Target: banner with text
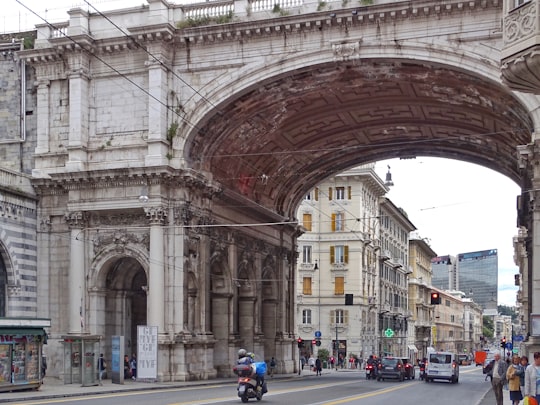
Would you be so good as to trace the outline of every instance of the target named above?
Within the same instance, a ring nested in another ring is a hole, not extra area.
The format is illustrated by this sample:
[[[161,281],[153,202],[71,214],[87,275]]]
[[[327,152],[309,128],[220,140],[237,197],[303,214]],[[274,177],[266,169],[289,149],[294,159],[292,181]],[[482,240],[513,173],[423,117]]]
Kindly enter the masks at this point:
[[[143,326],[139,325],[137,328],[138,340],[137,371],[137,379],[157,379],[157,365],[158,343],[158,326]]]

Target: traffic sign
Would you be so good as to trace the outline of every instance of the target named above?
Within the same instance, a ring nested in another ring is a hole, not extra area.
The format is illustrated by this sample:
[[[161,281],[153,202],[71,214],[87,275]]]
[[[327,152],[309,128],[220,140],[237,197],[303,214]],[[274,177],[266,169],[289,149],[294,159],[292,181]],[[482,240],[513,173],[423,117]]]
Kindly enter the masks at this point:
[[[512,350],[513,348],[513,344],[511,342],[507,342],[506,345],[506,347],[508,350]]]
[[[317,338],[321,338],[322,334],[321,335],[321,331],[315,331],[314,337],[315,336]]]
[[[515,337],[514,335],[514,340],[517,342],[522,342],[524,340],[524,336],[522,335],[516,335]]]
[[[513,354],[517,354],[519,351],[519,349],[517,348],[515,348],[512,350]]]

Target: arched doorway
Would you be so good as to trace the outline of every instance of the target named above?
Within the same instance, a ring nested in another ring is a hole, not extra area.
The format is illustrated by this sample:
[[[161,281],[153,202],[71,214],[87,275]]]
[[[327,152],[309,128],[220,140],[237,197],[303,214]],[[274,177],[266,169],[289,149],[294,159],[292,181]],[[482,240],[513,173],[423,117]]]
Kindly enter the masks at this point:
[[[137,353],[137,325],[146,325],[147,319],[147,296],[148,284],[146,274],[142,266],[134,257],[113,257],[103,266],[102,271],[105,281],[103,299],[103,305],[100,318],[98,325],[103,324],[105,340],[104,347],[110,348],[110,337],[116,335],[125,336],[125,354]]]
[[[7,270],[4,261],[0,255],[0,317],[5,317],[7,310]]]

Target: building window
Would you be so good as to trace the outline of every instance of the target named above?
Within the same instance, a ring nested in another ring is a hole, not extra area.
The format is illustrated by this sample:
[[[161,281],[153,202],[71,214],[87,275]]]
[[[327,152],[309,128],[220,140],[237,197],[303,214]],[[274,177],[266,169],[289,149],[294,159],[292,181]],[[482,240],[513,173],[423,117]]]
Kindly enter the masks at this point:
[[[344,264],[348,263],[348,246],[344,245],[337,245],[335,246],[331,246],[330,249],[330,262],[333,264]]]
[[[334,324],[347,324],[348,322],[348,311],[339,309],[340,310],[335,310],[331,311],[331,323]]]
[[[345,200],[345,188],[343,187],[336,187],[336,200]]]
[[[333,232],[338,231],[344,231],[344,213],[340,212],[332,214],[332,230]]]
[[[334,286],[334,294],[337,295],[344,295],[344,277],[340,276],[339,277],[335,277],[334,280],[335,285]]]
[[[311,199],[311,192],[309,193],[305,196],[305,200],[307,201],[311,201],[312,197]]]
[[[305,324],[311,324],[312,322],[312,313],[311,309],[304,309],[302,312],[302,323]]]
[[[303,294],[306,295],[312,295],[312,278],[310,277],[304,277],[303,280]]]
[[[304,213],[303,216],[303,224],[304,228],[308,231],[311,231],[312,229],[312,215],[308,213]]]
[[[312,246],[310,245],[304,245],[302,249],[302,263],[307,264],[311,264],[312,262]]]

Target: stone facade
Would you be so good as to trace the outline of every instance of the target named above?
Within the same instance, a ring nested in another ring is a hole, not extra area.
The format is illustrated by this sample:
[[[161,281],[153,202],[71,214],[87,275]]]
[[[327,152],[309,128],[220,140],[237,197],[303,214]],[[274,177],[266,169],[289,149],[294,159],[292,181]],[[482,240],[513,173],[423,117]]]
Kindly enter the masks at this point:
[[[100,15],[74,9],[65,24],[39,25],[34,49],[17,52],[18,56],[35,75],[29,95],[35,98],[35,108],[22,109],[36,133],[21,145],[34,153],[28,164],[6,163],[24,175],[31,167],[38,203],[33,213],[37,236],[29,235],[27,246],[36,239],[36,281],[24,281],[37,291],[38,313],[52,319],[48,350],[51,375],[62,373],[62,335],[102,334],[105,354],[110,355],[110,335],[126,335],[126,351],[135,349],[134,326],[144,323],[160,327],[159,378],[163,380],[197,379],[229,374],[237,348],[244,346],[265,358],[274,356],[281,361],[280,370],[290,372],[295,368],[294,315],[296,237],[301,233],[294,218],[298,204],[314,185],[342,170],[388,157],[424,155],[458,158],[490,167],[524,185],[540,175],[519,169],[516,146],[529,144],[538,122],[538,99],[509,91],[500,80],[499,58],[502,42],[500,23],[503,11],[499,1],[426,1],[421,8],[410,2],[375,1],[371,7],[317,10],[317,2],[291,5],[291,13],[272,13],[272,3],[230,1],[218,9],[213,2],[188,6],[171,5],[161,0],[149,0],[147,5]],[[17,253],[4,247],[13,245],[4,234],[2,259],[11,266]],[[201,24],[211,8],[213,17],[233,13],[231,20]],[[16,285],[15,273],[6,263],[7,285]],[[32,191],[14,206],[32,205]],[[10,114],[6,124],[9,135],[15,121]],[[22,306],[9,297],[7,308]],[[14,156],[18,151],[10,146],[5,153]]]

